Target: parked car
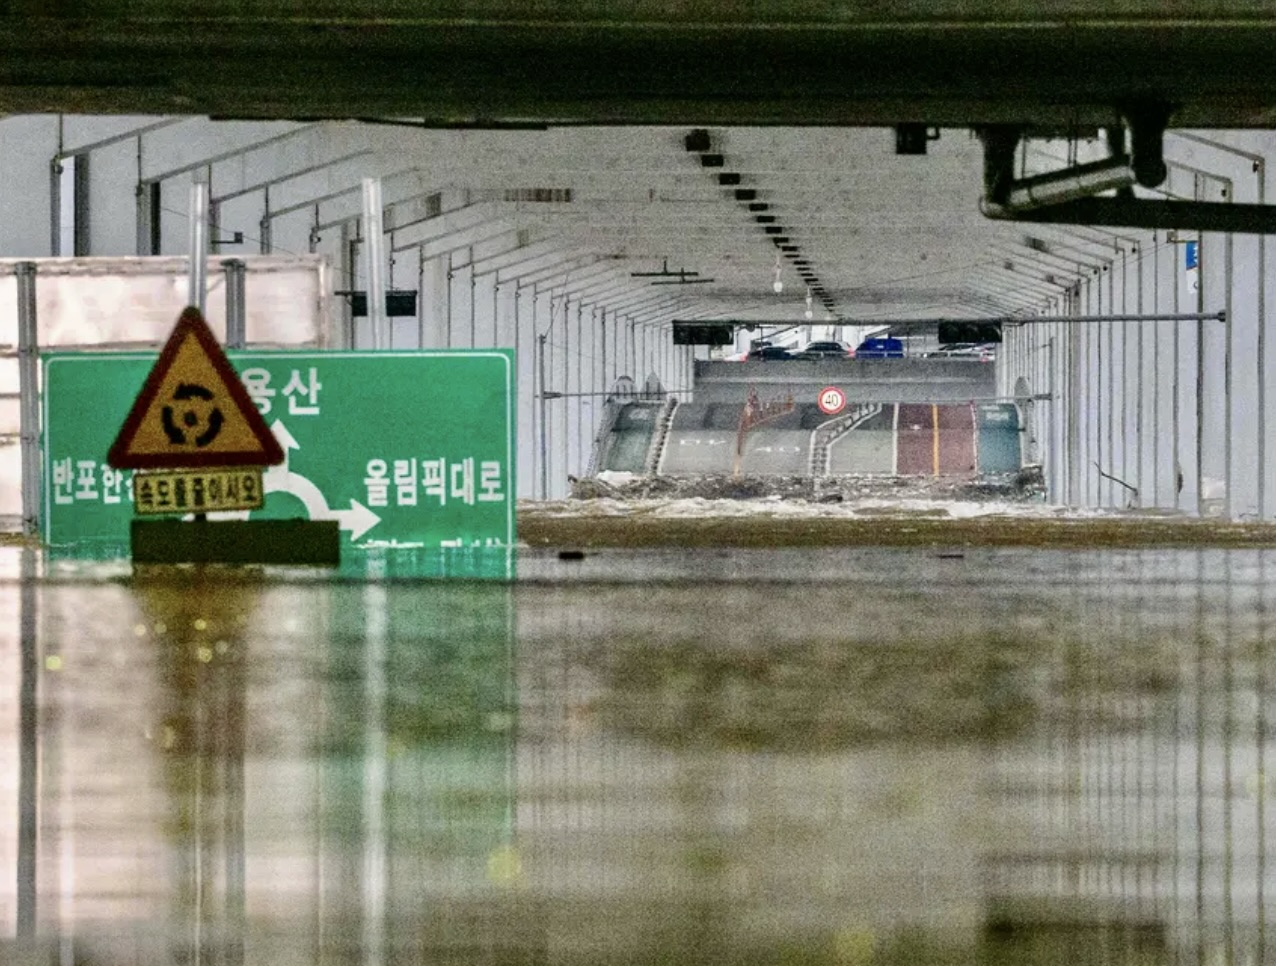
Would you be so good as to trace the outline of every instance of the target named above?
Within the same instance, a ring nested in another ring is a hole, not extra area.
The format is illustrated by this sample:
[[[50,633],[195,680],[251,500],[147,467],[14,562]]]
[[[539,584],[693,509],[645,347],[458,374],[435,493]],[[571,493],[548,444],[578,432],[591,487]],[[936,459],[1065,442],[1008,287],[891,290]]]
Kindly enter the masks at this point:
[[[795,358],[814,360],[846,358],[854,358],[855,350],[847,344],[842,342],[828,340],[830,341],[813,341],[796,354]]]
[[[748,360],[753,361],[785,360],[795,358],[787,348],[771,345],[756,346],[749,351]]]
[[[927,358],[971,358],[983,361],[994,361],[996,357],[996,345],[991,343],[980,344],[968,343],[955,343],[941,346],[937,350],[927,353]]]
[[[863,341],[855,350],[856,358],[901,358],[905,356],[903,342],[899,339],[891,337],[873,337]]]

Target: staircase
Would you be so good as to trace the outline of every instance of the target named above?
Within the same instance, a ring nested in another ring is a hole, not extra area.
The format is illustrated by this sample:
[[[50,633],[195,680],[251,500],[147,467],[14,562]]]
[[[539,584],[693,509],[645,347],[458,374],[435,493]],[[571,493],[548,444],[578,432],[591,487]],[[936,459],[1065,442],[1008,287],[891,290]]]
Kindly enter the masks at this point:
[[[668,394],[656,418],[644,465],[644,473],[649,476],[656,475],[678,402],[675,396]]]

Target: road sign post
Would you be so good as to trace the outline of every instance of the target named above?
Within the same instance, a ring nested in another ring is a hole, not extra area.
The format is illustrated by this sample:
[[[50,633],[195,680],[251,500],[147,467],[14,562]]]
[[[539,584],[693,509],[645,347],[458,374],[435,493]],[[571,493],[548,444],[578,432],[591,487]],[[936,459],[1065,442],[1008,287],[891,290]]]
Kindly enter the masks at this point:
[[[227,353],[249,397],[283,452],[284,460],[263,473],[264,508],[237,513],[254,521],[297,519],[336,522],[343,548],[510,548],[514,542],[514,370],[511,350],[443,350],[418,352],[258,351]],[[44,537],[50,546],[73,552],[129,542],[133,476],[104,462],[114,427],[119,426],[156,358],[152,353],[67,353],[43,356],[45,450]]]

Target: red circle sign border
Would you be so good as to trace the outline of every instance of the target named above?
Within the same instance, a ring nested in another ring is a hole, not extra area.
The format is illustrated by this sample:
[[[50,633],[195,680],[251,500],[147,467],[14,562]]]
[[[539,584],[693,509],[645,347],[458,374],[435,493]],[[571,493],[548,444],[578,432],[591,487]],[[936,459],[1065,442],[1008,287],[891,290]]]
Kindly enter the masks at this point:
[[[845,408],[846,402],[845,393],[840,389],[834,386],[827,386],[819,392],[817,399],[817,404],[822,413],[829,415],[834,415],[840,412]],[[825,400],[826,394],[835,393],[837,401],[836,405],[826,404]]]

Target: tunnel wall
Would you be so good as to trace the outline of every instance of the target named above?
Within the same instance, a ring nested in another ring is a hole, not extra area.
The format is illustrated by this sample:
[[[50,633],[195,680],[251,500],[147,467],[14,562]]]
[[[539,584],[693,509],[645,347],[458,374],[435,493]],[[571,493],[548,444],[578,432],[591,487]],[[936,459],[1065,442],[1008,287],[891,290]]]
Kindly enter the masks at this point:
[[[5,219],[0,224],[0,257],[186,255],[189,240],[189,196],[193,174],[209,181],[212,256],[313,253],[329,258],[335,291],[366,289],[359,176],[370,150],[397,144],[395,131],[338,124],[219,121],[198,117],[48,115],[0,118],[0,167],[10,179]],[[418,291],[416,315],[391,319],[391,349],[513,347],[517,354],[517,477],[519,498],[557,498],[568,494],[568,477],[586,475],[608,390],[622,376],[643,387],[653,375],[667,392],[687,391],[692,381],[692,347],[672,345],[668,317],[632,310],[616,299],[564,297],[561,251],[534,258],[538,241],[508,218],[509,205],[449,186],[457,160],[440,150],[395,182],[404,201],[392,201],[391,176],[386,176],[386,288]],[[352,318],[348,299],[336,298],[338,344],[363,350],[373,344],[368,320]],[[69,174],[74,165],[86,165],[81,196],[74,198]]]
[[[1070,279],[1047,298],[1047,319],[1006,329],[998,366],[999,391],[1035,394],[1027,431],[1044,467],[1052,501],[1078,506],[1155,508],[1242,519],[1272,519],[1276,512],[1275,478],[1267,455],[1273,445],[1271,385],[1273,365],[1266,327],[1273,316],[1273,248],[1262,235],[1127,230],[1024,224],[1027,232],[1047,242],[1038,264]],[[1276,198],[1269,165],[1276,152],[1276,135],[1265,132],[1171,132],[1164,143],[1171,174],[1163,187],[1171,197],[1219,202],[1272,203]],[[1226,312],[1226,321],[1156,321],[1050,322],[1049,317],[1213,313]],[[1197,243],[1197,266],[1189,269],[1189,243]]]

